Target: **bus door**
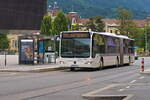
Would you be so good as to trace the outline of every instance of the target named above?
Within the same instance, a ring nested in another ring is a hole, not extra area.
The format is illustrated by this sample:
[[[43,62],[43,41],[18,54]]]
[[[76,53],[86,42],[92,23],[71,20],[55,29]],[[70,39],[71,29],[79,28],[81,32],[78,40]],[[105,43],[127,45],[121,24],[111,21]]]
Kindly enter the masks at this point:
[[[123,65],[124,63],[124,52],[123,49],[124,51],[123,47],[124,43],[123,45],[123,40],[124,39],[120,38],[120,65]]]

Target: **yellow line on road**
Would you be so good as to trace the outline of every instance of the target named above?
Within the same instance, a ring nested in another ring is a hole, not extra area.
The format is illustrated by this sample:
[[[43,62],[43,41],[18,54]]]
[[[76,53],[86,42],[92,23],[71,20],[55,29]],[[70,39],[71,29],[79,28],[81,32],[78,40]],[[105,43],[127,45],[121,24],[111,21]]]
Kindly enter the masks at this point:
[[[86,97],[92,96],[92,95],[105,90],[112,88],[118,85],[119,84],[111,84],[113,85],[109,85],[103,88],[98,89],[84,94],[81,96]]]

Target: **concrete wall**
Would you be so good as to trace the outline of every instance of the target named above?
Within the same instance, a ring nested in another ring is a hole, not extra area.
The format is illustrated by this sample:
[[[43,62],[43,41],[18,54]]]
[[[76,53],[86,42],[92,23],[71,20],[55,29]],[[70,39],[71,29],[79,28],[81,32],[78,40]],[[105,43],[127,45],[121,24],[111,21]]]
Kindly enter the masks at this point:
[[[14,66],[18,64],[18,55],[7,55],[7,66]],[[0,67],[5,67],[5,55],[0,55]]]

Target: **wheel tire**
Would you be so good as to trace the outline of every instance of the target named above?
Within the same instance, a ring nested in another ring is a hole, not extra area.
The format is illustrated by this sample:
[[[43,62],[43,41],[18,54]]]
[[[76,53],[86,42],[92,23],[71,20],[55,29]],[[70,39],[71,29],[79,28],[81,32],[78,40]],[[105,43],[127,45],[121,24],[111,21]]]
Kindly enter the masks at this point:
[[[75,71],[75,69],[76,68],[72,67],[71,66],[70,71]]]
[[[116,63],[116,67],[119,67],[119,60],[117,58]]]
[[[99,70],[102,70],[103,68],[103,62],[101,60],[100,63]]]
[[[131,63],[131,57],[129,57],[129,66]]]

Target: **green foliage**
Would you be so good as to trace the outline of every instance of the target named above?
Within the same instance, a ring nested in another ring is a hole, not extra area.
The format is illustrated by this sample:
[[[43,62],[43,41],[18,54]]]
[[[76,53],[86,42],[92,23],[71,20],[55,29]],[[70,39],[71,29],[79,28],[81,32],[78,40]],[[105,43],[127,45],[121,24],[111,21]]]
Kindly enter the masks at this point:
[[[68,31],[68,25],[69,23],[67,18],[65,14],[61,11],[57,14],[59,15],[54,19],[53,24],[53,28],[52,29],[53,35],[56,35],[63,31]]]
[[[80,28],[79,24],[74,24],[76,25],[72,25],[71,28],[72,31],[76,31],[80,30]]]
[[[131,38],[135,39],[135,45],[141,47],[139,48],[144,48],[145,44],[143,43],[145,43],[144,36],[144,29],[142,28],[137,27],[132,21],[132,12],[128,10],[123,8],[119,8],[118,11],[117,15],[119,20],[120,20],[120,25],[118,27],[119,30],[122,35],[125,35]]]
[[[93,31],[100,32],[104,31],[104,27],[105,27],[103,20],[102,22],[102,17],[98,16],[96,16],[89,19],[91,20],[87,23],[86,27],[87,25],[87,28],[92,30]]]
[[[68,12],[72,11],[73,8],[73,11],[79,12],[82,17],[100,16],[103,16],[107,18],[114,18],[116,17],[116,13],[115,13],[118,6],[122,5],[122,6],[127,8],[128,9],[132,10],[134,15],[134,18],[141,19],[145,18],[146,17],[150,14],[150,10],[149,3],[150,5],[150,0],[112,0],[114,1],[108,0],[48,0],[48,4],[50,4],[50,5],[54,2],[58,2],[58,4],[61,9],[67,13]]]
[[[45,15],[42,21],[41,28],[41,34],[49,36],[53,35],[52,34],[52,19],[50,15],[46,15],[46,17]]]
[[[150,50],[150,26],[146,26],[145,29],[145,34],[143,34],[147,36],[147,49]],[[146,42],[146,41],[145,40],[145,42]]]
[[[117,18],[119,21],[120,26],[119,24],[118,28],[119,30],[122,35],[126,35],[127,36],[132,37],[133,34],[131,34],[132,28],[134,25],[132,21],[132,12],[126,9],[122,8],[118,8],[117,17]]]
[[[135,26],[132,26],[130,29],[131,34],[132,32],[132,37],[131,38],[135,39],[135,46],[137,46],[141,48],[144,48],[145,44],[143,43],[145,43],[144,36],[144,29],[143,28],[139,28]]]
[[[10,48],[9,47],[9,41],[6,34],[0,34],[0,49],[3,50]]]
[[[66,16],[61,10],[53,21],[50,15],[48,15],[44,16],[43,21],[42,19],[41,30],[41,34],[49,36],[53,36],[58,34],[62,31],[67,31],[68,29],[69,24],[69,20]]]

